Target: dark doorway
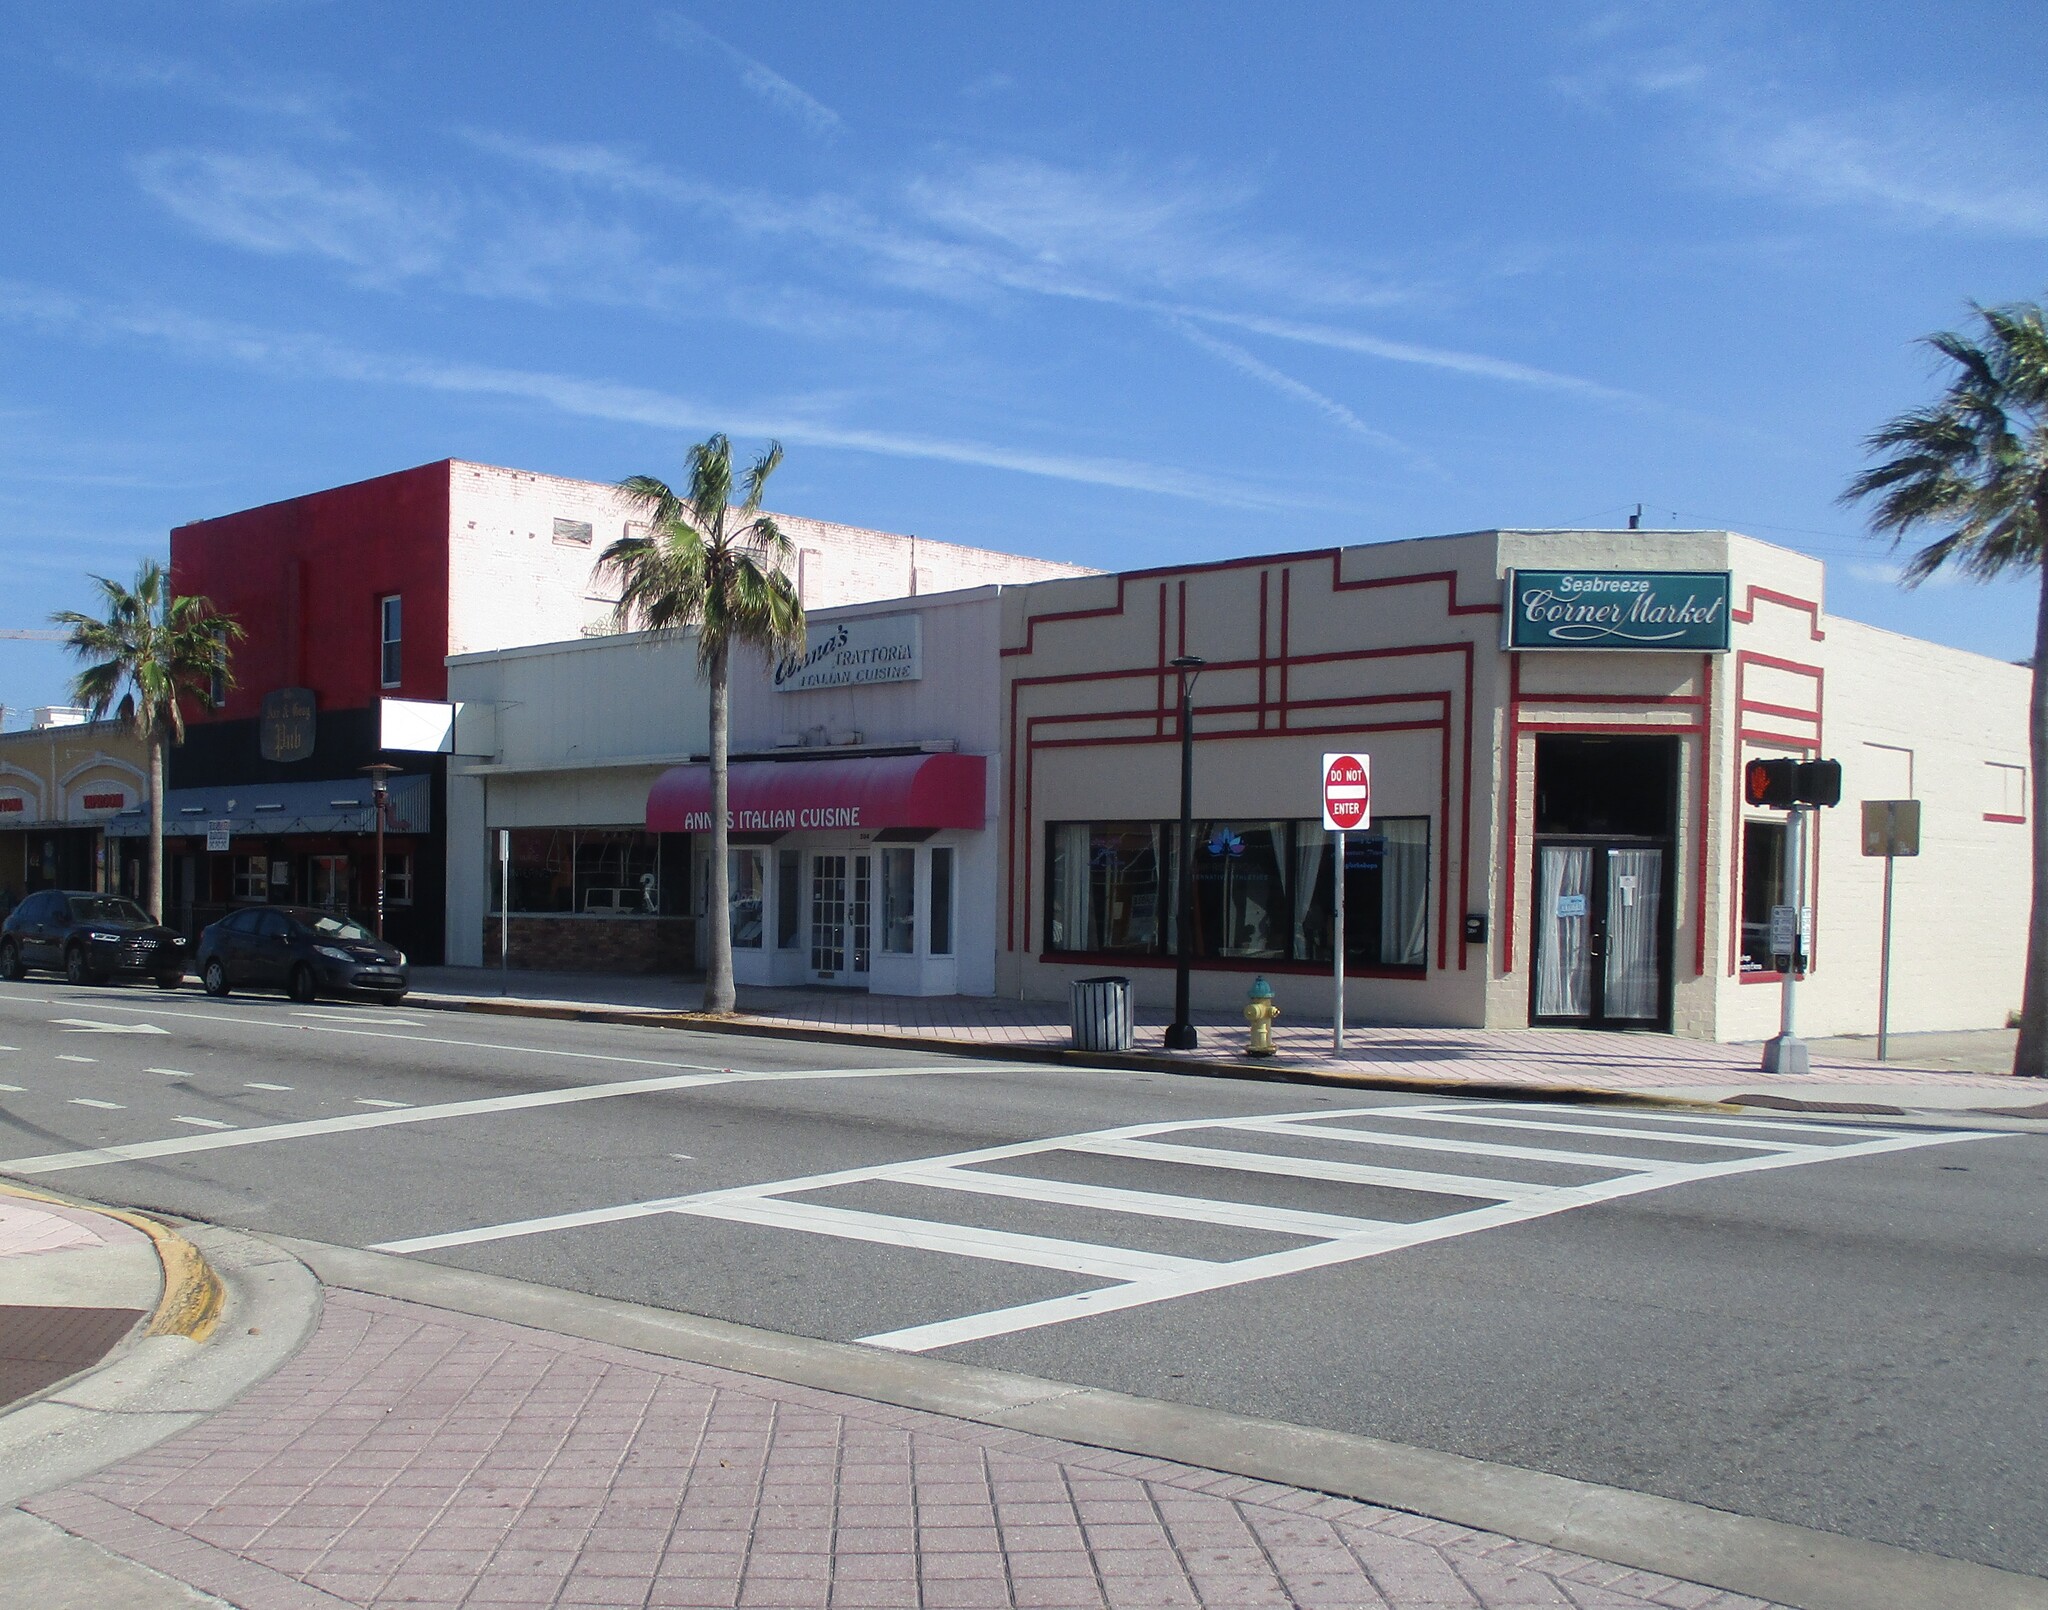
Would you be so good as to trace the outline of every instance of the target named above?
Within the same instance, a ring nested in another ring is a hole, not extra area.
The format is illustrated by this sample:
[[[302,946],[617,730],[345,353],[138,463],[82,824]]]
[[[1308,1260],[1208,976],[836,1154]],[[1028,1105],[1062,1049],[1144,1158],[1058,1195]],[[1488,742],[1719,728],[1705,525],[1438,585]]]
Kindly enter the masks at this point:
[[[1671,1014],[1671,918],[1679,743],[1677,737],[1540,735],[1536,755],[1536,837],[1531,891],[1534,952],[1531,986],[1531,1022],[1613,1028],[1668,1028]]]

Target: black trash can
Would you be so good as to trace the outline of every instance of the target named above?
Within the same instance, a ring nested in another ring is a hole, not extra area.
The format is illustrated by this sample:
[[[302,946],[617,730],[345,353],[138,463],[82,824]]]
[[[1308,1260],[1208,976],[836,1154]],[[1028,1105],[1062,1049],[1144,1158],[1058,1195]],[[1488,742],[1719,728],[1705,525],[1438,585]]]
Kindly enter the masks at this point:
[[[1130,1051],[1134,1045],[1134,1029],[1129,978],[1122,976],[1101,976],[1073,981],[1071,988],[1072,1044],[1077,1049],[1089,1051]]]

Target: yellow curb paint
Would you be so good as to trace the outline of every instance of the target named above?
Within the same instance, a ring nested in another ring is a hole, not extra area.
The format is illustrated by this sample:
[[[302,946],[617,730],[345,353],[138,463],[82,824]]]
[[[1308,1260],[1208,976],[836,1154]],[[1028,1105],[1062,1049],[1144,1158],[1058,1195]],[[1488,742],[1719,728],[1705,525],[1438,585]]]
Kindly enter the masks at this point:
[[[133,1227],[150,1238],[163,1270],[163,1292],[143,1335],[180,1336],[203,1343],[218,1325],[226,1296],[219,1278],[193,1243],[168,1226],[148,1216],[35,1190],[0,1181],[0,1194],[97,1212]]]

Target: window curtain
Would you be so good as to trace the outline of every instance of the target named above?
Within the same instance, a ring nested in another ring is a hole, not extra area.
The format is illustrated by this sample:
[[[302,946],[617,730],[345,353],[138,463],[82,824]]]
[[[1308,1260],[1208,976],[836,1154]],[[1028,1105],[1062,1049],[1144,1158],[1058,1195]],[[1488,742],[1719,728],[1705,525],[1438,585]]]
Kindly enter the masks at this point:
[[[1385,840],[1381,876],[1381,958],[1383,965],[1423,966],[1427,951],[1428,825],[1427,818],[1398,818],[1385,820],[1381,827]]]
[[[1540,851],[1536,924],[1536,1014],[1545,1017],[1584,1017],[1590,1012],[1589,917],[1588,910],[1590,872],[1593,852],[1588,848],[1545,846]]]
[[[1331,836],[1312,822],[1297,823],[1293,848],[1294,930],[1294,958],[1303,961],[1330,961],[1333,916],[1325,871],[1331,848]]]
[[[1051,947],[1055,950],[1086,950],[1092,942],[1089,917],[1091,823],[1060,823],[1054,830],[1053,857],[1053,907],[1050,923]]]
[[[1610,1019],[1655,1020],[1659,1014],[1662,873],[1661,848],[1608,850],[1607,935],[1603,1000],[1603,1014]]]

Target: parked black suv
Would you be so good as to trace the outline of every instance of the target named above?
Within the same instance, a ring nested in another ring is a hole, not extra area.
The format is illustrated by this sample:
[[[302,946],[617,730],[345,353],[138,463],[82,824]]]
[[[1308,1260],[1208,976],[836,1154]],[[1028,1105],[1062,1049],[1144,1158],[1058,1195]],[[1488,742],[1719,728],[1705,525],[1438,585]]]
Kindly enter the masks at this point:
[[[324,995],[368,996],[393,1003],[404,996],[410,984],[405,955],[349,918],[312,907],[260,906],[240,909],[203,930],[194,962],[208,995],[223,996],[238,986],[281,988],[302,1003]]]
[[[72,983],[100,983],[117,974],[148,974],[165,990],[179,987],[186,969],[188,942],[176,932],[152,920],[138,904],[121,896],[75,891],[45,890],[29,896],[0,925],[0,977],[18,981],[30,968],[62,972]]]

